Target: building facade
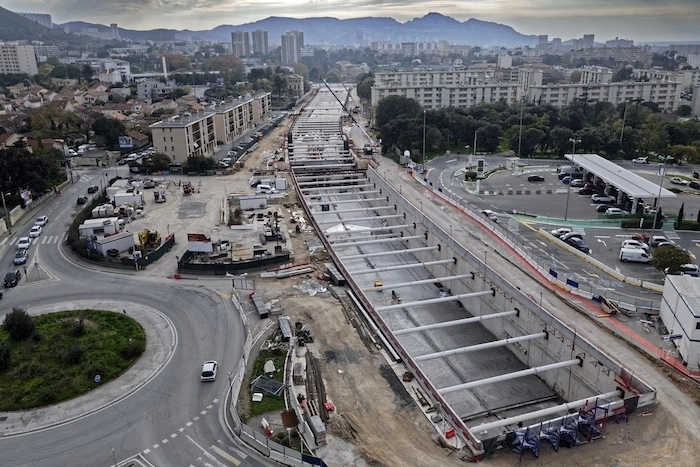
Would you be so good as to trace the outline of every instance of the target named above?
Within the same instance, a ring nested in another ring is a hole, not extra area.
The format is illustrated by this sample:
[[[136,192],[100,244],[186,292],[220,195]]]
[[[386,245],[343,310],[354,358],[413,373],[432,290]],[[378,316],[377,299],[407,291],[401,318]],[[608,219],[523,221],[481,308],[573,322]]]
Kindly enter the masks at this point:
[[[304,43],[303,32],[297,31],[291,31],[281,36],[281,61],[282,65],[288,65],[299,62],[301,55],[301,48],[304,47]]]
[[[0,42],[0,74],[23,74],[36,75],[38,71],[37,63],[33,45],[14,43],[6,43]]]
[[[675,346],[684,364],[691,370],[696,371],[700,370],[700,279],[690,276],[681,276],[667,275],[664,286],[664,290],[661,302],[659,315],[668,333],[667,337]]]
[[[151,137],[155,151],[167,155],[175,162],[182,163],[189,157],[195,157],[200,156],[209,157],[214,154],[219,147],[219,143],[229,144],[253,129],[257,125],[270,119],[272,115],[271,108],[271,93],[262,93],[255,96],[220,102],[212,105],[204,111],[193,114],[187,113],[170,117],[150,126],[151,132]]]
[[[235,31],[231,33],[232,41],[232,52],[235,57],[243,58],[251,56],[250,38],[250,34],[246,31]]]
[[[51,29],[53,28],[52,18],[50,14],[26,13],[19,12],[15,14],[17,14],[36,23],[48,28]]]
[[[253,54],[266,55],[269,53],[269,46],[268,35],[267,31],[261,30],[256,30],[252,32],[252,50]]]

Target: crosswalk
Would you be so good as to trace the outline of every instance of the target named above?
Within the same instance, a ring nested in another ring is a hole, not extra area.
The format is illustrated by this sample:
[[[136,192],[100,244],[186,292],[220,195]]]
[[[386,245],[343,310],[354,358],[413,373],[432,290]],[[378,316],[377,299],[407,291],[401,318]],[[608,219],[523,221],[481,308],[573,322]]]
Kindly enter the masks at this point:
[[[68,234],[63,234],[65,235],[51,236],[48,235],[30,239],[32,245],[40,245],[57,244],[66,240],[67,240]],[[6,237],[0,240],[0,247],[7,245],[10,246],[14,245],[18,242],[21,237],[17,237],[11,238]]]

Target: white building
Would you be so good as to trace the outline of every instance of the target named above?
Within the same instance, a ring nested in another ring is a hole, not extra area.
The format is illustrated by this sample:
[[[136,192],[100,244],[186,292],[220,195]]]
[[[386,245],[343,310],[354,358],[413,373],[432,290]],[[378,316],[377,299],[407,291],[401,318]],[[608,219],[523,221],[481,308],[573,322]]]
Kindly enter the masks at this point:
[[[303,32],[297,31],[291,31],[281,36],[281,65],[288,65],[299,62],[301,55],[301,50],[304,46],[304,39]]]
[[[37,75],[38,69],[33,45],[26,44],[22,44],[15,42],[0,42],[0,74],[22,74]]]
[[[669,334],[669,338],[677,348],[680,356],[689,369],[695,371],[700,370],[700,279],[689,276],[678,276],[668,275],[666,279],[660,307],[660,317]]]

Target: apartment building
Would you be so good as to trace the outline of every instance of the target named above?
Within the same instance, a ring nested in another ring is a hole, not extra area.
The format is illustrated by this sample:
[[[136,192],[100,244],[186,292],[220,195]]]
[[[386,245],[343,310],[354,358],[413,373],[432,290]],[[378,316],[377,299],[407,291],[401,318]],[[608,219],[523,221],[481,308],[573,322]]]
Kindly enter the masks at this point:
[[[585,66],[578,70],[581,74],[581,77],[578,84],[601,84],[608,83],[612,82],[613,72],[611,69],[603,67],[595,66]]]
[[[234,56],[240,58],[247,57],[251,56],[250,36],[247,31],[235,31],[231,33],[232,41],[232,52]]]
[[[636,79],[647,79],[657,81],[676,81],[680,82],[683,88],[692,88],[700,85],[700,70],[692,70],[670,71],[654,69],[633,69],[633,77]]]
[[[281,36],[281,61],[282,65],[288,65],[299,62],[301,55],[301,50],[304,46],[304,41],[303,32],[297,31],[291,31]]]
[[[266,55],[270,52],[269,51],[268,32],[263,30],[256,30],[252,32],[252,50],[253,54]]]
[[[617,62],[624,63],[631,63],[638,62],[646,66],[650,66],[653,54],[648,47],[596,47],[586,48],[579,50],[575,50],[571,52],[571,60],[583,59],[587,60],[596,59],[611,59]]]
[[[167,155],[175,162],[183,163],[189,157],[203,156],[208,157],[214,154],[221,144],[229,144],[251,130],[257,125],[271,118],[271,93],[262,93],[255,96],[217,102],[203,111],[195,114],[185,113],[167,118],[150,126],[154,150]]]
[[[23,44],[15,42],[0,42],[0,74],[22,74],[37,75],[38,69],[33,45]]]

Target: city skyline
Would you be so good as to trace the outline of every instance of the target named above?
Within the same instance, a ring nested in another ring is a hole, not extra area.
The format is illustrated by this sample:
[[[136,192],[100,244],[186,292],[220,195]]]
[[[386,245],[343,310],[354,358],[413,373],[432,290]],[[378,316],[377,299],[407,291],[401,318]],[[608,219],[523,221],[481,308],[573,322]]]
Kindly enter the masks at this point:
[[[544,34],[566,40],[580,37],[584,34],[595,34],[597,42],[602,42],[619,37],[641,42],[667,42],[700,41],[697,25],[700,21],[700,10],[696,0],[619,0],[612,2],[605,0],[466,0],[459,1],[441,0],[416,1],[406,0],[301,0],[206,0],[199,2],[188,2],[184,0],[129,0],[118,2],[103,0],[93,0],[88,10],[83,0],[8,0],[3,7],[15,12],[40,13],[50,14],[54,23],[58,24],[72,21],[81,21],[103,24],[117,23],[122,28],[138,30],[167,29],[209,30],[221,25],[241,25],[274,16],[301,18],[328,16],[343,19],[369,17],[391,17],[402,23],[435,12],[452,17],[461,22],[472,18],[511,26],[520,33],[530,35]]]

